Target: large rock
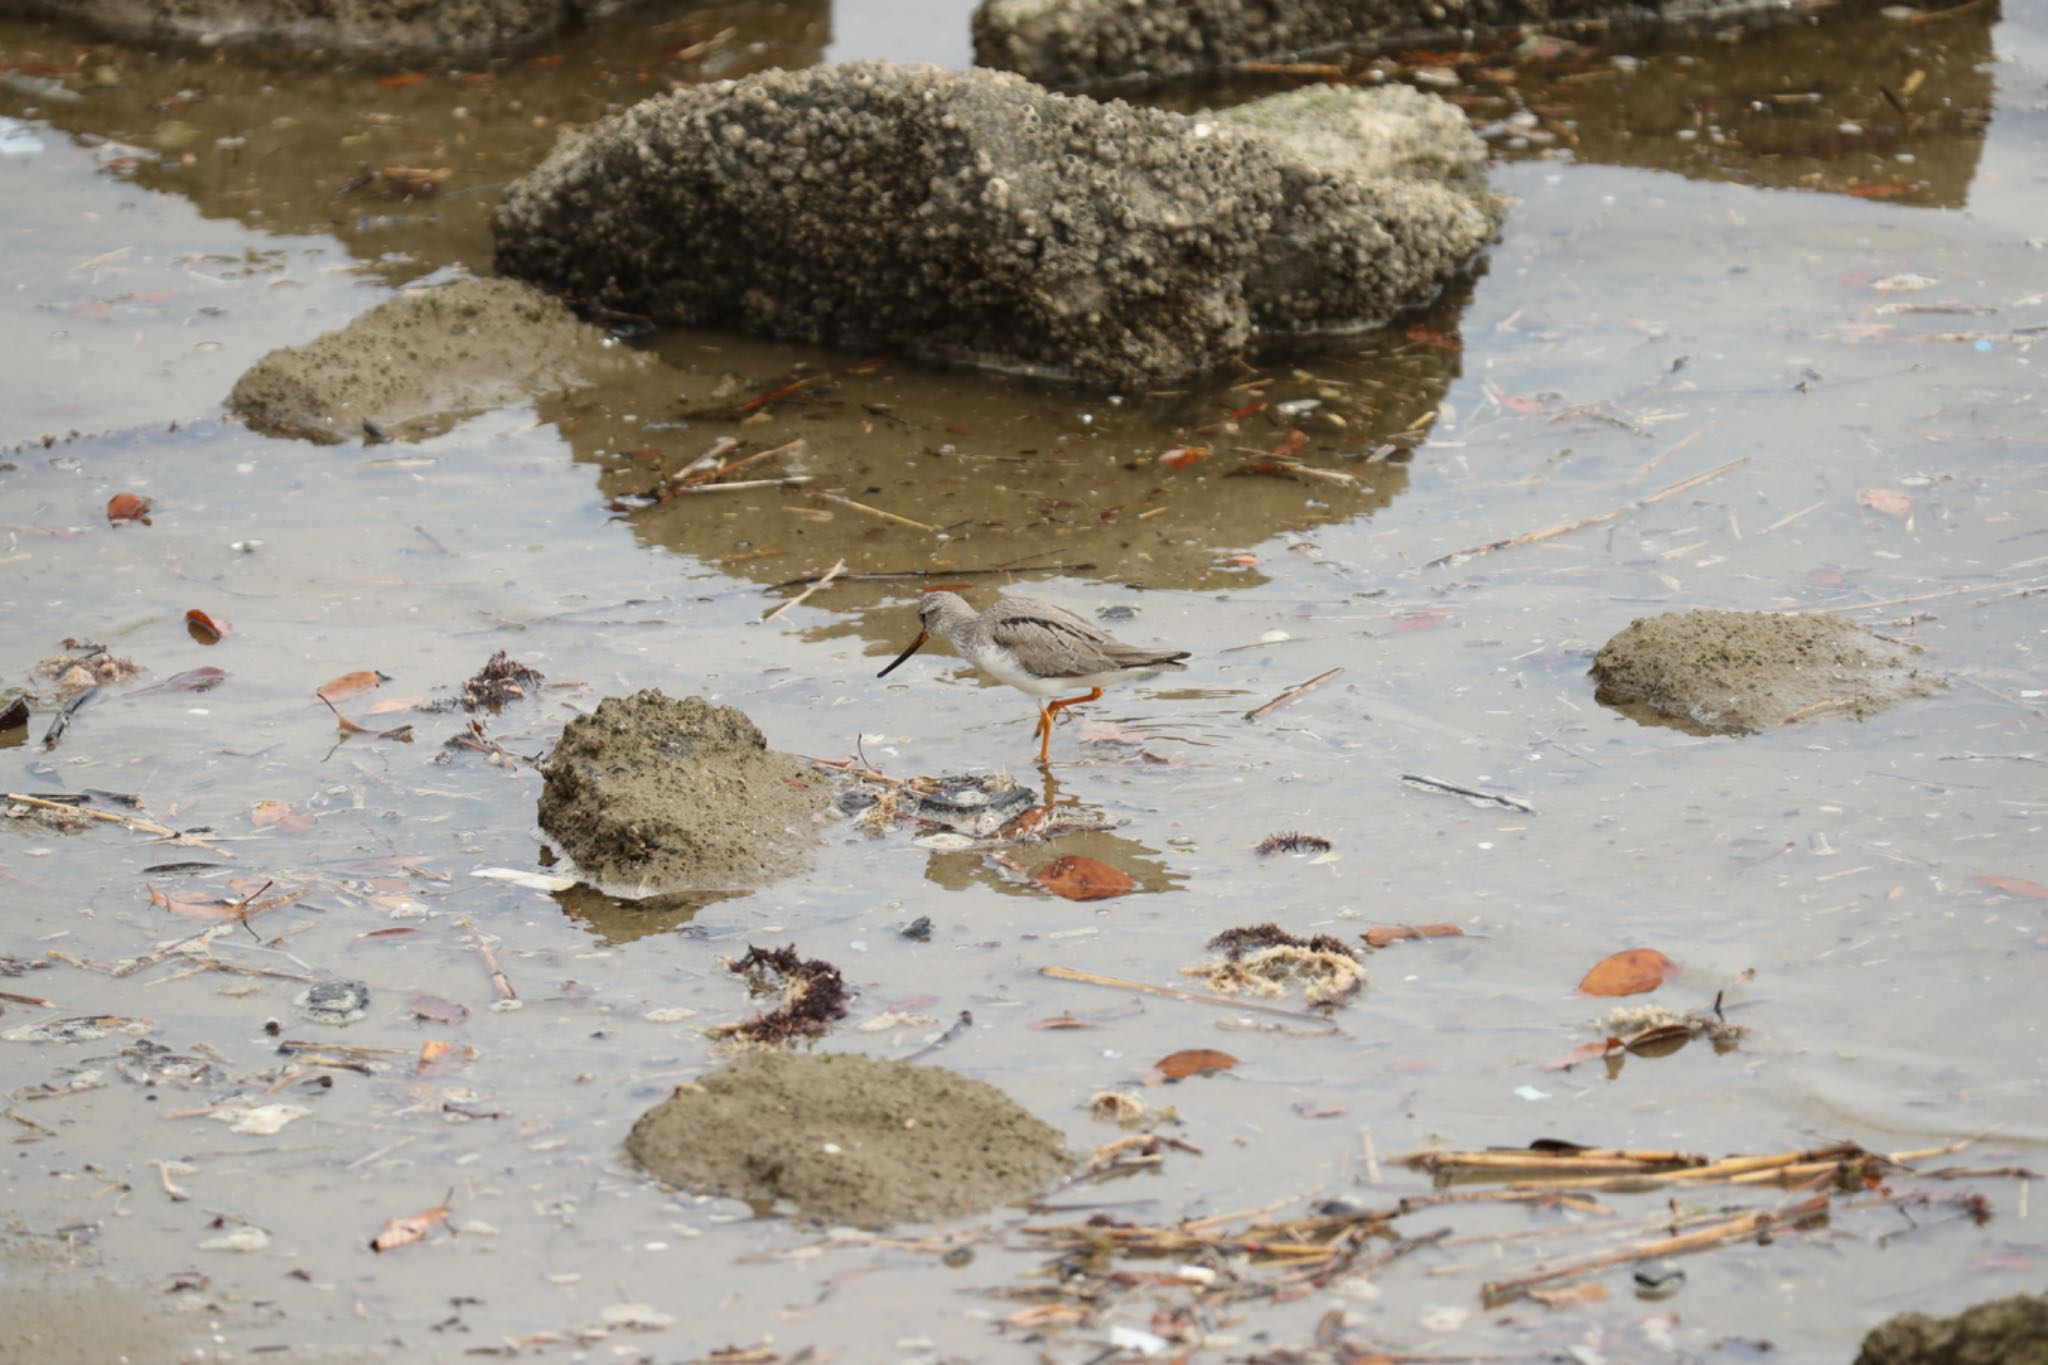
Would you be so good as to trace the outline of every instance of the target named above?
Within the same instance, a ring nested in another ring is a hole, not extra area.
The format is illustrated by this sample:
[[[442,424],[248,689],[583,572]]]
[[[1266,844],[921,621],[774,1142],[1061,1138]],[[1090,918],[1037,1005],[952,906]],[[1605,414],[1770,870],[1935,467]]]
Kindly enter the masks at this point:
[[[1894,643],[1835,617],[1805,614],[1696,610],[1637,620],[1609,640],[1597,654],[1592,671],[1599,684],[1598,700],[1644,718],[1701,733],[1748,733],[1822,715],[1869,716],[1906,697],[1930,695],[1941,683],[1918,667],[1918,648]]]
[[[1706,14],[1718,0],[1651,0],[1634,4],[1603,0],[1265,0],[1253,5],[1240,0],[983,0],[972,20],[977,65],[1016,71],[1049,86],[1072,86],[1135,76],[1178,76],[1251,59],[1287,57],[1335,48],[1367,46],[1390,39],[1549,23],[1585,16],[1644,22],[1663,10]],[[1755,0],[1748,8],[1765,9],[1764,0]]]
[[[654,362],[572,315],[560,301],[513,280],[467,280],[403,293],[304,345],[273,350],[243,374],[228,398],[228,407],[257,431],[330,443],[359,439],[366,421],[395,436],[419,436],[444,429],[463,415],[637,372]]]
[[[1429,299],[1482,248],[1493,227],[1493,204],[1478,184],[1485,152],[1454,109],[1407,89],[1305,91],[1224,116],[1194,117],[1048,93],[1012,75],[871,63],[767,73],[653,98],[574,136],[509,191],[496,220],[498,270],[557,292],[581,310],[643,315],[661,323],[731,324],[783,338],[1117,384],[1174,379],[1220,365],[1265,338],[1358,329]]]
[[[0,13],[71,19],[121,41],[150,42],[166,40],[308,50],[330,50],[374,58],[394,59],[432,55],[474,56],[529,44],[623,8],[632,0],[341,0],[0,0]]]
[[[627,697],[606,697],[593,713],[571,720],[546,764],[538,821],[572,859],[584,877],[614,894],[637,896],[766,884],[799,867],[816,841],[814,822],[831,800],[828,782],[795,757],[768,749],[761,733],[742,712],[692,697],[678,702],[653,689]]]
[[[1939,1318],[1917,1313],[1903,1314],[1885,1321],[1866,1335],[1855,1365],[2048,1365],[2048,1296],[2017,1295],[1972,1306],[1954,1317]]]

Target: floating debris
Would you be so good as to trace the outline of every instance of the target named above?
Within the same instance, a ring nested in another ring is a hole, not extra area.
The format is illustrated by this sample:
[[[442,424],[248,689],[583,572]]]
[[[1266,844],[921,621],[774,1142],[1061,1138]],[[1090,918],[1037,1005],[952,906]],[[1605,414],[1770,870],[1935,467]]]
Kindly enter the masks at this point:
[[[821,1037],[834,1021],[846,1017],[849,996],[839,969],[821,959],[802,960],[793,944],[785,948],[765,950],[752,946],[743,957],[726,962],[732,972],[749,975],[755,993],[772,991],[778,978],[784,1002],[777,1008],[741,1022],[708,1030],[714,1036],[780,1046],[794,1037]]]

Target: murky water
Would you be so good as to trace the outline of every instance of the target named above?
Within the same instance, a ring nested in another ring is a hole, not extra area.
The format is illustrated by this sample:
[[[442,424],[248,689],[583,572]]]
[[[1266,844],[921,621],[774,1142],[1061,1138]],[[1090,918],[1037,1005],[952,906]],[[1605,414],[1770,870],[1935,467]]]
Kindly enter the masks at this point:
[[[1606,54],[1478,54],[1448,90],[1500,133],[1495,185],[1519,202],[1470,288],[1384,334],[1161,394],[1087,394],[704,333],[660,337],[661,384],[488,414],[421,444],[319,449],[220,423],[219,399],[257,356],[339,325],[404,281],[487,264],[493,195],[569,126],[677,81],[855,54],[966,62],[966,6],[682,8],[477,73],[312,72],[117,49],[41,27],[0,25],[0,285],[0,590],[9,688],[69,638],[100,643],[148,670],[81,709],[58,747],[9,734],[5,790],[127,793],[216,849],[166,846],[114,825],[66,836],[23,820],[0,832],[9,958],[112,963],[206,926],[150,899],[305,891],[214,949],[120,979],[66,962],[8,978],[3,1031],[49,1017],[124,1015],[221,1073],[198,1087],[136,1085],[108,1063],[129,1041],[0,1044],[13,1143],[4,1186],[17,1248],[78,1251],[171,1321],[162,1358],[690,1359],[733,1344],[868,1359],[1096,1359],[1108,1324],[1144,1327],[1182,1292],[1138,1287],[1098,1325],[1032,1341],[996,1296],[1041,1265],[1006,1212],[957,1267],[927,1252],[846,1243],[727,1202],[664,1195],[621,1163],[631,1118],[719,1055],[693,1028],[751,1011],[720,956],[785,941],[840,964],[861,1000],[831,1047],[906,1057],[935,1029],[858,1030],[889,1007],[977,1024],[932,1059],[999,1084],[1086,1150],[1118,1135],[1084,1105],[1180,1047],[1223,1047],[1240,1066],[1163,1091],[1191,1145],[1150,1175],[1056,1198],[1154,1223],[1342,1193],[1381,1203],[1428,1184],[1383,1159],[1433,1142],[1781,1151],[1846,1137],[1886,1152],[1992,1133],[1958,1163],[2039,1165],[2048,1132],[2040,1003],[2048,811],[2048,447],[2036,343],[2048,325],[2048,13],[2035,3],[1670,44],[1619,66]],[[1118,828],[1059,843],[1128,871],[1144,894],[1072,904],[1011,881],[976,856],[839,832],[807,875],[679,917],[475,878],[477,868],[537,869],[533,769],[444,748],[463,712],[370,710],[378,698],[445,698],[498,649],[547,675],[538,697],[484,723],[510,754],[530,757],[599,696],[653,686],[741,705],[780,748],[911,774],[1007,766]],[[1492,1243],[1421,1251],[1380,1273],[1377,1300],[1316,1295],[1213,1312],[1211,1359],[1305,1345],[1333,1306],[1386,1349],[1447,1355],[1581,1350],[1604,1359],[1848,1359],[1864,1327],[1902,1306],[1940,1310],[2040,1284],[2044,1240],[2014,1181],[1982,1180],[1995,1218],[1839,1208],[1831,1228],[1693,1258],[1676,1301],[1639,1304],[1618,1270],[1606,1303],[1481,1311],[1477,1287],[1536,1254]],[[1636,616],[1688,607],[1829,608],[1922,646],[1949,689],[1865,723],[1823,720],[1737,741],[1643,726],[1592,701],[1590,651]],[[878,683],[928,582],[1027,590],[1082,612],[1128,606],[1119,635],[1194,651],[1188,673],[1116,690],[1057,734],[1050,776],[1034,775],[1028,703],[928,654]],[[1221,928],[1270,920],[1301,934],[1447,919],[1472,936],[1380,951],[1337,1036],[1234,1029],[1230,1012],[1043,979],[1048,964],[1167,984]],[[1687,969],[1659,998],[1688,1009],[1724,992],[1743,1045],[1549,1072],[1603,1011],[1573,987],[1602,955],[1655,946]],[[633,506],[631,495],[726,437],[801,444],[769,468],[814,484]],[[340,741],[315,688],[360,668],[392,680],[342,709],[414,737]],[[270,1088],[309,1113],[270,1137],[232,1132],[204,1111]],[[370,1013],[346,1027],[307,1020],[292,1003],[314,976],[365,982]],[[1235,475],[1296,427],[1343,484]],[[373,1256],[369,1236],[453,1191],[455,1237]],[[430,200],[340,194],[363,165],[453,170]],[[1518,1231],[1546,1216],[1473,1206],[1407,1220],[1405,1233]],[[290,1076],[279,1037],[378,1050]],[[673,1316],[665,1330],[582,1337],[625,1301]],[[1261,837],[1298,828],[1333,840],[1333,857],[1255,856]],[[1519,797],[1528,815],[1415,789],[1407,773]],[[761,617],[842,558],[850,575],[771,623]],[[427,1039],[472,1045],[468,1064],[416,1075]],[[228,674],[212,691],[134,694],[205,665]],[[1332,667],[1343,675],[1256,722],[1244,713]],[[487,939],[524,1008],[502,1010],[473,935]],[[152,498],[152,525],[105,525],[109,496]],[[460,1026],[414,1019],[416,992],[468,1006]],[[200,1247],[246,1225],[269,1234],[253,1254]],[[737,419],[717,414],[807,374],[814,381]],[[186,634],[190,608],[231,623],[213,647]],[[1582,520],[1583,528],[1466,557],[1456,553]],[[315,818],[265,824],[266,800]],[[1033,1029],[1067,1011],[1099,1028]]]

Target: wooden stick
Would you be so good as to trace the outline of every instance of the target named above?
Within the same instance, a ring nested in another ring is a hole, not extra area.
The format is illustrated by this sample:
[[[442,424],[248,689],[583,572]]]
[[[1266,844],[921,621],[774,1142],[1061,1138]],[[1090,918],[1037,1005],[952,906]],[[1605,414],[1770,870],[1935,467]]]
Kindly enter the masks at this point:
[[[1290,704],[1318,687],[1340,675],[1345,670],[1337,666],[1289,690],[1272,700],[1244,714],[1246,720],[1257,720],[1275,710]]]
[[[1679,1255],[1704,1250],[1733,1241],[1748,1240],[1763,1235],[1779,1220],[1776,1214],[1758,1209],[1693,1232],[1658,1240],[1572,1262],[1562,1266],[1504,1280],[1488,1282],[1481,1286],[1483,1300],[1492,1304],[1534,1285],[1576,1276],[1627,1262]],[[1797,1212],[1815,1212],[1826,1205],[1826,1196],[1795,1206]]]
[[[812,476],[798,476],[753,480],[744,480],[728,483],[706,483],[678,487],[673,490],[675,496],[695,495],[773,487],[786,487],[806,484],[813,481]]]
[[[457,925],[468,932],[473,946],[499,994],[503,1000],[517,1000],[518,996],[509,979],[500,966],[491,948],[471,919],[465,917],[457,921]]]
[[[812,595],[828,585],[846,569],[846,561],[842,558],[820,578],[814,582],[800,594],[770,611],[761,620],[760,624],[766,624],[805,602]]]
[[[2036,580],[2021,580],[2016,583],[1984,582],[1965,585],[1939,591],[1847,605],[1790,610],[1783,614],[1837,614],[1928,601],[1992,588],[2005,587],[2027,590],[2048,583],[2048,579]]]
[[[908,580],[949,579],[1022,572],[1055,572],[1086,573],[1098,567],[1094,562],[1056,563],[1032,565],[1021,568],[1011,565],[978,568],[914,569],[849,573],[840,577],[846,582],[874,582]],[[771,585],[777,589],[790,588],[809,582],[807,578],[799,577]],[[721,563],[737,562],[745,556],[728,556],[721,559]]]
[[[1605,523],[1708,482],[1748,463],[1750,457],[1741,457],[1648,495],[1634,502],[1597,515],[1449,553],[1428,561],[1424,567],[1441,567],[1506,549],[1539,542]]]
[[[1714,424],[1710,422],[1665,449],[1637,469],[1626,482],[1631,483],[1646,476],[1658,468],[1673,455],[1687,448],[1711,430]]]
[[[230,857],[234,856],[231,852],[217,847],[198,836],[188,835],[151,821],[85,806],[53,801],[25,794],[0,793],[0,799],[40,809],[82,815],[105,822],[117,823],[142,832],[150,833],[177,843],[199,847]]]
[[[0,991],[0,1001],[27,1005],[47,1009],[53,1009],[60,1008],[53,1003],[43,998],[22,994]]]
[[[857,510],[879,518],[929,533],[936,534],[940,528],[861,503],[840,495],[823,491],[813,491],[813,497]]]
[[[1324,1016],[1256,1003],[1225,995],[1193,991],[1112,977],[1063,966],[1049,966],[1041,969],[1042,976],[1181,1000],[1185,1002],[1215,1004],[1234,1009],[1252,1011],[1329,1026],[1332,1022]]]

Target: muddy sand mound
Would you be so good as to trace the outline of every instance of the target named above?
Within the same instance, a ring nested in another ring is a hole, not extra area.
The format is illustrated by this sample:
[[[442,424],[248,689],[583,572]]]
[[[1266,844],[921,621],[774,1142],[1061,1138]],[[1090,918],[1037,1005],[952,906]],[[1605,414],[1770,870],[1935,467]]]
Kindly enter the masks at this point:
[[[1917,1313],[1903,1314],[1883,1322],[1866,1336],[1855,1365],[2041,1365],[2048,1360],[2048,1296],[2017,1295],[1976,1305],[1953,1317],[1939,1318]]]
[[[222,43],[258,49],[332,50],[384,60],[431,55],[478,55],[530,44],[622,9],[627,0],[438,0],[431,4],[394,4],[389,0],[8,0],[0,9],[77,21],[119,40],[132,42],[183,41],[209,46]]]
[[[227,406],[252,428],[270,434],[335,443],[360,439],[369,423],[390,436],[416,438],[444,431],[463,416],[511,403],[527,401],[637,371],[654,362],[578,319],[561,302],[514,280],[481,279],[404,292],[304,345],[273,350],[243,374],[229,397]]]
[[[497,269],[560,294],[582,312],[644,316],[662,324],[732,325],[780,338],[1111,384],[1170,380],[1218,367],[1262,340],[1356,330],[1428,301],[1475,257],[1491,234],[1497,205],[1481,187],[1486,153],[1456,108],[1408,88],[1303,90],[1224,115],[1191,116],[1049,93],[1011,74],[863,63],[760,74],[657,96],[569,138],[508,192],[495,221]]]
[[[678,701],[650,688],[630,697],[605,697],[594,712],[571,721],[544,766],[545,785],[539,804],[539,823],[574,861],[580,874],[616,895],[645,896],[677,891],[762,886],[799,867],[816,839],[816,819],[830,806],[830,784],[798,758],[769,749],[761,733],[742,712],[694,697]]]
[[[1072,1164],[1058,1131],[1031,1115],[994,1086],[936,1067],[837,1054],[790,1055],[755,1050],[678,1092],[640,1117],[627,1140],[628,1151],[648,1172],[671,1184],[745,1199],[758,1206],[786,1200],[806,1216],[866,1227],[964,1216],[1041,1193]]]
[[[1751,733],[1819,715],[1848,714],[1863,719],[1904,698],[1931,695],[1940,681],[1918,668],[1919,649],[1885,640],[1855,625],[1828,616],[1698,610],[1637,620],[1603,645],[1591,669],[1599,684],[1597,699],[1648,722],[1670,724],[1699,733]]]

